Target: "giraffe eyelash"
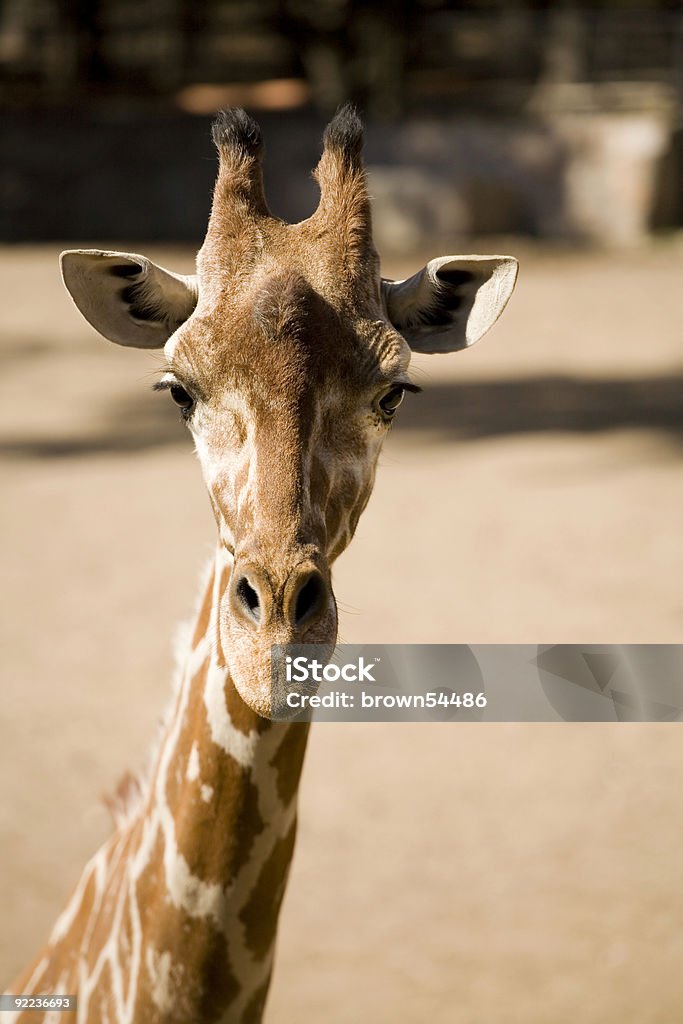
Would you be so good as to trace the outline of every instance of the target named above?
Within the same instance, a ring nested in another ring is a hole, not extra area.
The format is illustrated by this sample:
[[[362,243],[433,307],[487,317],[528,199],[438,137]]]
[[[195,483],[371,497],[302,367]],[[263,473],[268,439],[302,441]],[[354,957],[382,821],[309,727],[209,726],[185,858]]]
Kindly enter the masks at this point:
[[[162,369],[163,377],[151,385],[151,389],[155,392],[170,390],[173,387],[178,386],[184,389],[194,397],[196,401],[207,401],[207,395],[204,389],[196,379],[191,375],[183,373],[182,378],[178,377],[173,369],[169,368]]]
[[[194,392],[174,378],[169,377],[155,383],[152,387],[153,391],[170,391],[172,397],[179,410],[180,415],[184,422],[188,422],[191,417],[196,405],[197,400]]]

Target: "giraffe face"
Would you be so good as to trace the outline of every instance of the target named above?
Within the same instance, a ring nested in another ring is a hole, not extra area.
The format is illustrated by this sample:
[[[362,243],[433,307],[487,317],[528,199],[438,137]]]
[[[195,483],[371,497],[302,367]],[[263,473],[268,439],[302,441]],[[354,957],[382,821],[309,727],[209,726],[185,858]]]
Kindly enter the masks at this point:
[[[167,369],[159,385],[171,391],[193,435],[214,512],[226,566],[219,592],[216,644],[244,701],[262,714],[273,714],[278,697],[269,673],[272,644],[308,643],[335,644],[337,625],[336,605],[330,582],[330,565],[349,543],[372,489],[378,454],[405,391],[414,388],[407,375],[410,347],[375,307],[360,311],[341,308],[338,293],[330,301],[297,269],[272,269],[260,267],[237,295],[233,289],[203,303],[166,344]]]
[[[321,193],[319,207],[308,220],[290,226],[270,215],[263,191],[260,162],[262,149],[259,127],[242,111],[222,112],[213,127],[220,160],[207,234],[197,259],[197,276],[183,277],[157,266],[142,255],[77,249],[62,254],[62,273],[68,291],[87,320],[106,338],[129,347],[165,348],[166,371],[157,386],[171,393],[193,433],[217,523],[224,569],[219,586],[215,644],[245,702],[264,717],[274,713],[281,698],[270,683],[271,644],[334,643],[338,627],[330,579],[330,566],[349,542],[371,491],[379,449],[405,390],[416,390],[407,376],[410,352],[451,352],[471,346],[493,325],[508,301],[516,280],[517,261],[507,256],[439,257],[406,281],[382,281],[372,238],[370,209],[361,154],[362,125],[348,107],[329,124],[316,174]]]

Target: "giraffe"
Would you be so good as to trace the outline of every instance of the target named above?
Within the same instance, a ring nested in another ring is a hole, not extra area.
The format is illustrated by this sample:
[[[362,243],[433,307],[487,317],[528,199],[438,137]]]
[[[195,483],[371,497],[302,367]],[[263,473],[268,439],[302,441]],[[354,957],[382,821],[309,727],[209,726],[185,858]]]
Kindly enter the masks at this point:
[[[217,526],[216,548],[179,664],[175,695],[146,775],[125,777],[113,801],[115,831],[89,862],[39,956],[11,986],[12,993],[77,993],[76,1021],[103,1024],[260,1023],[271,976],[277,922],[295,841],[297,793],[310,726],[284,720],[282,689],[270,673],[270,646],[298,642],[335,645],[338,620],[329,569],[350,541],[372,490],[378,453],[405,393],[417,391],[408,374],[411,352],[451,352],[471,346],[494,324],[515,287],[517,261],[507,256],[438,257],[405,281],[382,280],[372,237],[370,206],[362,157],[362,124],[348,105],[328,124],[316,172],[321,197],[316,211],[304,222],[288,225],[270,214],[262,188],[260,128],[243,110],[223,111],[212,126],[220,162],[207,231],[192,278],[172,273],[138,254],[72,249],[60,257],[64,282],[79,311],[100,334],[119,345],[163,349],[165,364],[155,389],[168,391],[193,435]],[[41,1019],[57,1024],[75,1020],[71,1011],[49,1010]]]

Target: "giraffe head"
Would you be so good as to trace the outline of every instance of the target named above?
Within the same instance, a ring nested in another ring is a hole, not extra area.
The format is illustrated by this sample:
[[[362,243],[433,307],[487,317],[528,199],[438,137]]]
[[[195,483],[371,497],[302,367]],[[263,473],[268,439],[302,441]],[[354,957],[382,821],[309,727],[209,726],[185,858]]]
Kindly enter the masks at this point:
[[[378,454],[404,394],[416,390],[408,375],[411,352],[451,352],[472,345],[493,325],[507,303],[515,283],[517,264],[511,257],[440,257],[403,282],[382,280],[372,237],[370,207],[362,159],[362,125],[351,108],[345,107],[325,131],[323,153],[315,173],[321,191],[318,208],[309,219],[291,226],[270,215],[262,187],[260,128],[241,110],[220,113],[212,129],[220,161],[209,224],[193,278],[173,274],[139,255],[86,249],[62,254],[63,281],[82,314],[105,338],[126,346],[164,349],[166,369],[157,387],[168,390],[194,436],[227,564],[219,599],[217,640],[242,699],[264,716],[273,713],[269,654],[272,644],[336,642],[337,618],[329,567],[348,544],[371,492]]]

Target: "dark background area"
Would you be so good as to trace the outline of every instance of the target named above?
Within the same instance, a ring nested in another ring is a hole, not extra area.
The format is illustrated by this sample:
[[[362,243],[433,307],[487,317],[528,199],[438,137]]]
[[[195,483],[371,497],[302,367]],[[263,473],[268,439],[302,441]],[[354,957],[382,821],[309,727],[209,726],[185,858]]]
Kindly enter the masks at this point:
[[[681,98],[683,94],[683,7],[669,0],[588,4],[578,2],[405,0],[390,4],[353,0],[148,0],[144,3],[127,0],[5,0],[0,6],[0,240],[124,238],[197,241],[202,236],[215,166],[207,127],[216,108],[234,104],[248,106],[263,120],[272,160],[266,170],[273,209],[291,220],[308,214],[315,198],[307,176],[318,155],[316,140],[326,119],[341,101],[354,99],[372,125],[367,161],[376,174],[379,211],[409,210],[407,229],[388,241],[409,249],[412,237],[443,218],[445,232],[462,236],[508,233],[622,244],[654,228],[675,228],[683,222],[681,191]],[[618,229],[600,224],[591,200],[571,195],[575,177],[593,179],[606,160],[604,139],[616,138],[606,149],[626,151],[626,191],[637,194],[638,212],[615,210]],[[646,171],[632,169],[633,154],[645,150]],[[435,193],[433,210],[423,193]]]

